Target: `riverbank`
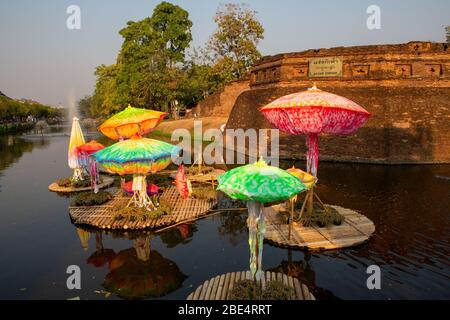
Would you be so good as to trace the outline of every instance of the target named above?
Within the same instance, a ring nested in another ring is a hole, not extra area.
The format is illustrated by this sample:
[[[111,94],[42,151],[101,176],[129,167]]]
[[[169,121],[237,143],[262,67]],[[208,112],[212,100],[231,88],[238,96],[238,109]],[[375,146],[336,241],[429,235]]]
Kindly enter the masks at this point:
[[[0,124],[0,135],[19,133],[27,131],[33,129],[33,128],[35,124],[33,123],[28,122],[26,123],[6,123]]]

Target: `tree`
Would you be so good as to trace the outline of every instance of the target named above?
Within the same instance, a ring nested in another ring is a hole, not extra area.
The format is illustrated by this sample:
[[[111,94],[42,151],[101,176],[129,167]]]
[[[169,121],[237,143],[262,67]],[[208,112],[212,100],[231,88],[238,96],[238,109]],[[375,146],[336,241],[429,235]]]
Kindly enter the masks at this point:
[[[154,109],[167,110],[169,104],[176,96],[174,90],[179,77],[179,71],[175,64],[184,62],[185,51],[192,39],[191,31],[192,23],[188,17],[188,13],[180,7],[163,1],[155,9],[152,16],[137,22],[128,22],[127,27],[121,30],[120,34],[125,38],[117,61],[118,71],[116,82],[117,88],[117,94],[114,102],[118,105],[125,105],[129,103],[141,107],[149,107]]]
[[[78,104],[78,110],[80,114],[83,118],[87,118],[91,116],[91,110],[92,100],[92,96],[85,96],[85,97],[79,100],[77,104]]]
[[[92,99],[90,113],[92,115],[108,115],[115,112],[120,110],[120,106],[115,103],[117,92],[116,79],[118,71],[118,66],[116,64],[108,66],[102,65],[96,68],[95,74],[97,78],[95,91]]]
[[[162,2],[156,7],[150,20],[151,27],[159,35],[160,51],[161,55],[167,58],[169,68],[172,68],[174,63],[183,62],[185,57],[185,51],[192,40],[191,29],[193,24],[189,19],[189,13],[180,7],[167,2]]]
[[[450,43],[450,26],[446,26],[445,28],[446,34],[446,39],[447,43]]]
[[[208,43],[208,48],[211,53],[215,65],[214,69],[215,73],[222,76],[225,81],[239,78],[247,73],[250,68],[261,56],[257,48],[259,41],[263,39],[264,29],[260,22],[256,19],[256,12],[249,9],[244,5],[234,4],[227,4],[219,8],[214,19],[218,26],[218,28],[211,37]]]

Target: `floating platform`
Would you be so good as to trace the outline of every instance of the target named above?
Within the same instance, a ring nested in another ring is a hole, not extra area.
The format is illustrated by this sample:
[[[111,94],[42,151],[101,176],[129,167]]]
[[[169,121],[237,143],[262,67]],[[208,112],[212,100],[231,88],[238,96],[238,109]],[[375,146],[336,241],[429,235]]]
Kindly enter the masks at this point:
[[[248,280],[252,279],[250,271],[244,271],[240,272],[233,272],[220,275],[206,281],[187,297],[187,300],[229,300],[235,283],[241,280]],[[306,285],[302,284],[298,279],[288,276],[285,274],[266,271],[262,279],[257,282],[259,286],[264,289],[267,283],[271,281],[279,281],[283,283],[294,290],[292,295],[289,300],[315,300],[315,298]]]
[[[218,176],[219,176],[224,173],[225,173],[225,171],[220,169],[214,169],[213,171],[206,173],[202,174],[190,175],[187,176],[187,179],[193,183],[211,183],[217,180]]]
[[[150,228],[155,229],[182,223],[191,222],[208,215],[209,211],[216,206],[216,200],[196,199],[189,198],[185,200],[180,196],[178,191],[175,186],[171,186],[163,192],[160,199],[166,201],[171,205],[172,209],[171,213],[157,218],[143,220],[137,219],[132,220],[129,216],[119,220],[114,218],[115,212],[111,209],[118,203],[123,203],[125,199],[131,199],[124,195],[122,191],[118,191],[113,198],[113,199],[104,204],[99,206],[79,207],[69,207],[69,214],[75,225],[87,225],[101,229],[124,230],[134,230]]]
[[[92,187],[88,186],[88,187],[77,188],[69,187],[65,187],[59,186],[57,182],[53,182],[55,183],[50,184],[48,188],[49,190],[53,192],[64,193],[73,193],[78,192],[91,191]],[[102,183],[98,185],[98,188],[101,189],[106,188],[112,185],[115,181],[114,177],[108,176],[103,176],[102,174],[101,180],[102,178]]]
[[[335,209],[342,215],[344,219],[341,225],[335,225],[321,228],[317,226],[305,227],[293,221],[291,238],[289,240],[289,226],[283,218],[279,216],[279,212],[284,209],[281,205],[265,208],[265,221],[266,225],[265,240],[277,246],[318,251],[321,250],[331,250],[354,246],[361,244],[369,240],[375,230],[375,225],[371,220],[355,211],[337,206],[330,206]]]

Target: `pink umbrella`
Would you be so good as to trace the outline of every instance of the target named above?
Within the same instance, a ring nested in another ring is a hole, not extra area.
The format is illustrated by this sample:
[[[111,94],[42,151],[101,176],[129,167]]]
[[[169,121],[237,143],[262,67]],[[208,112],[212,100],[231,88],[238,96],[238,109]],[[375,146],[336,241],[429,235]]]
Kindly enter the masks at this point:
[[[346,98],[320,90],[315,86],[305,91],[281,97],[260,109],[267,120],[274,126],[286,133],[296,135],[305,134],[307,150],[306,154],[307,166],[307,171],[317,178],[317,172],[319,155],[318,140],[318,135],[322,133],[340,135],[349,135],[355,133],[362,124],[370,117],[370,113],[354,102]],[[312,209],[312,196],[314,192],[312,188],[310,193],[311,203],[311,211]]]

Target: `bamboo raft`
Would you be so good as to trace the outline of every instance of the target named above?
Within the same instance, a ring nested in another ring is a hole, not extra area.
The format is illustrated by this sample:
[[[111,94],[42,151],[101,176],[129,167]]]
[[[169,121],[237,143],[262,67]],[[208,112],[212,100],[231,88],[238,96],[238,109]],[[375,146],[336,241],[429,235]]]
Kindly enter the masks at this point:
[[[207,215],[212,208],[216,206],[216,200],[193,199],[191,198],[185,200],[180,196],[178,191],[175,186],[170,186],[161,196],[161,200],[164,200],[170,204],[173,210],[170,213],[157,218],[143,220],[137,219],[131,220],[129,216],[119,220],[114,219],[114,212],[112,209],[117,203],[121,203],[130,197],[123,195],[122,191],[118,191],[115,195],[112,200],[103,205],[86,207],[69,207],[69,214],[75,225],[87,225],[102,229],[123,230],[134,230],[150,228],[155,229],[196,220]]]
[[[282,209],[281,205],[265,208],[265,219],[266,225],[265,240],[278,246],[291,248],[313,250],[329,250],[342,248],[359,245],[369,240],[375,230],[375,226],[373,222],[365,216],[354,211],[337,206],[331,206],[335,209],[345,218],[341,225],[334,225],[327,227],[321,228],[317,226],[305,227],[295,222],[293,224],[291,237],[289,239],[289,225],[278,214]]]
[[[244,271],[240,272],[233,272],[220,275],[206,281],[201,285],[187,297],[187,300],[229,300],[234,284],[241,280],[247,279],[248,280],[252,279],[250,271]],[[296,278],[290,277],[285,274],[266,271],[262,279],[258,281],[258,284],[263,290],[269,281],[278,281],[282,282],[289,287],[293,289],[293,293],[289,300],[315,300],[314,296],[309,290],[307,286],[303,284]]]
[[[87,191],[91,191],[92,187],[91,186],[79,188],[67,187],[63,187],[59,186],[57,182],[53,182],[55,183],[50,184],[48,188],[49,190],[53,192],[64,193],[70,193]],[[102,183],[98,185],[98,188],[101,189],[106,188],[110,186],[114,183],[114,177],[106,176],[102,176]]]

